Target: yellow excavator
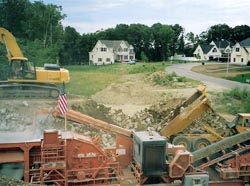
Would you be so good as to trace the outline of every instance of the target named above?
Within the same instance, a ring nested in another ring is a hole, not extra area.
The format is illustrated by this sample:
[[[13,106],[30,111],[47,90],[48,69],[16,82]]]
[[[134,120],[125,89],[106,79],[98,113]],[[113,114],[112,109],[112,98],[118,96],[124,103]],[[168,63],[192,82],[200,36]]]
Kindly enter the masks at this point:
[[[0,41],[6,48],[7,54],[6,56],[9,62],[8,67],[2,70],[6,76],[1,78],[0,83],[0,98],[13,97],[42,97],[46,98],[50,97],[55,98],[59,96],[59,91],[55,84],[60,83],[68,83],[70,79],[68,70],[63,68],[56,64],[44,64],[44,67],[35,67],[34,63],[30,62],[23,54],[18,45],[15,38],[9,31],[4,28],[0,28]]]

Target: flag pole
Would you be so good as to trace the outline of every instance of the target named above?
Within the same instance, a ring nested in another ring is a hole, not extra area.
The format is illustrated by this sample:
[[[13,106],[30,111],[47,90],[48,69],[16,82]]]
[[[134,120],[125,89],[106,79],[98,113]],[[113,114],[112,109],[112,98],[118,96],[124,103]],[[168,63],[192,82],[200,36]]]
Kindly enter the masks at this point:
[[[65,126],[67,126],[67,122],[66,113],[64,113],[64,131],[66,132],[67,131],[67,127]]]

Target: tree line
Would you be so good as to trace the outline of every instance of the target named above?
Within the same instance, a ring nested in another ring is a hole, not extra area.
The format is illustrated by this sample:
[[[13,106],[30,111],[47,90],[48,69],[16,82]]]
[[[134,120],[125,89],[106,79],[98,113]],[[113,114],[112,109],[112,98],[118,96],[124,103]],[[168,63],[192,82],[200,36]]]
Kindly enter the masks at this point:
[[[136,59],[146,61],[164,61],[176,53],[181,53],[187,56],[193,56],[193,52],[198,44],[209,43],[213,40],[225,39],[233,43],[244,40],[250,36],[250,27],[247,25],[242,25],[231,27],[226,24],[219,24],[212,26],[207,30],[198,35],[191,32],[185,34],[185,30],[180,24],[170,25],[156,23],[151,26],[140,24],[117,24],[115,28],[108,28],[103,30],[99,30],[93,33],[81,34],[77,32],[74,28],[69,26],[64,28],[61,21],[67,16],[62,11],[62,7],[54,4],[45,4],[41,1],[30,2],[29,0],[0,0],[0,26],[5,28],[13,34],[26,57],[35,62],[39,67],[45,63],[58,63],[61,65],[65,65],[88,64],[89,53],[98,40],[126,40],[133,46],[136,54]],[[4,56],[4,47],[0,47],[0,57]]]

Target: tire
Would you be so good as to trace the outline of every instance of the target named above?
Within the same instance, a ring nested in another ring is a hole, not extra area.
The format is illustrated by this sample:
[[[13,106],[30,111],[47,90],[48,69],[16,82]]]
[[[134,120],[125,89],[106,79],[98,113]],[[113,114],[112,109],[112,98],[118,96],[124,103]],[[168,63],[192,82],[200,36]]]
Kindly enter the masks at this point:
[[[193,150],[194,151],[195,151],[205,147],[211,144],[210,140],[209,140],[206,138],[198,137],[200,138],[196,138],[193,142],[192,144]]]
[[[191,143],[187,137],[183,136],[177,136],[173,139],[172,143],[175,145],[182,145],[187,149],[185,150],[191,151]]]

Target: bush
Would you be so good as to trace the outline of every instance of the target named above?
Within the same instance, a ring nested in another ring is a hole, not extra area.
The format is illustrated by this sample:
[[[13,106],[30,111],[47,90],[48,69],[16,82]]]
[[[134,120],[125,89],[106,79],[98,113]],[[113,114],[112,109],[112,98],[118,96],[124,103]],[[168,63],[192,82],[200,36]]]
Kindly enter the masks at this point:
[[[177,82],[187,82],[187,78],[185,77],[178,77],[177,80]]]
[[[232,89],[229,94],[230,95],[234,98],[239,100],[243,100],[248,99],[250,98],[250,89],[244,88],[245,89],[241,89],[237,87],[237,88]]]
[[[221,102],[223,103],[228,102],[226,103],[231,103],[226,107],[226,111],[232,114],[234,114],[238,113],[243,112],[249,113],[250,111],[250,89],[245,88],[243,89],[237,88],[233,88],[231,91],[227,92],[223,92],[223,96],[224,96],[223,100]]]

